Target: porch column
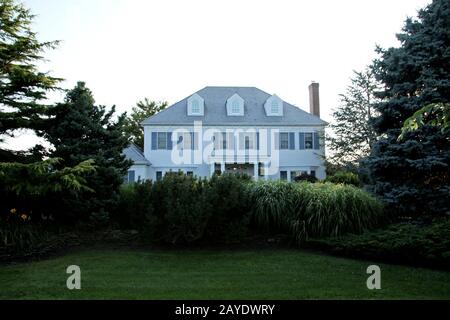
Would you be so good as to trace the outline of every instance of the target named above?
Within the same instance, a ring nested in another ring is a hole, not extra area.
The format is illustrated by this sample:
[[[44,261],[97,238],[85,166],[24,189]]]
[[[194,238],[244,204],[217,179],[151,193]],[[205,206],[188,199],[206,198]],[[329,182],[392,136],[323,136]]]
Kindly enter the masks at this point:
[[[221,172],[222,174],[225,173],[225,162],[224,161],[220,163],[221,167]]]
[[[255,181],[258,180],[259,176],[258,163],[259,162],[254,162],[254,177]]]
[[[263,166],[264,164],[264,178],[265,180],[269,180],[268,169],[268,163],[264,163]]]
[[[214,173],[215,167],[215,162],[213,162],[215,161],[211,162],[210,167],[210,177],[212,177]]]

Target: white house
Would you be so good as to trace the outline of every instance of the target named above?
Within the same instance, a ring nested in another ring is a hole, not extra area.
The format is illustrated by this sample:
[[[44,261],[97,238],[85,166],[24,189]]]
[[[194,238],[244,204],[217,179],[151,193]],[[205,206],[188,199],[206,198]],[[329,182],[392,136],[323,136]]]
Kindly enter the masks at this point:
[[[325,179],[324,154],[324,146],[323,139],[326,122],[320,119],[319,94],[319,83],[313,83],[309,86],[310,94],[310,114],[284,101],[276,95],[271,95],[254,87],[206,87],[142,122],[144,130],[144,152],[133,145],[124,150],[124,154],[134,163],[129,170],[126,180],[131,182],[146,179],[160,180],[166,172],[181,171],[186,174],[207,177],[215,173],[228,172],[236,172],[247,173],[255,179],[278,179],[291,180],[304,171],[321,179]]]

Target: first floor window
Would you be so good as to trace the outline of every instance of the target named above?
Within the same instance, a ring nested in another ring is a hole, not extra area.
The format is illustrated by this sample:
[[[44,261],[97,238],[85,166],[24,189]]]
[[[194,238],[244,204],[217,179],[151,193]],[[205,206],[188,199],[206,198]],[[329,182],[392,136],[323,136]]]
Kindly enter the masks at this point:
[[[295,181],[296,177],[298,177],[304,174],[308,174],[307,173],[306,171],[302,171],[298,170],[296,171],[291,171],[291,181]]]
[[[287,180],[287,171],[280,171],[280,179],[283,180]]]
[[[227,136],[226,132],[222,132],[222,149],[225,150],[227,149]]]
[[[157,181],[161,181],[162,179],[162,171],[157,171],[156,174],[156,179]]]
[[[127,173],[126,181],[127,183],[131,183],[135,182],[135,171],[133,170],[129,170]]]
[[[310,173],[311,176],[316,177],[316,171],[315,170],[311,170]]]
[[[263,163],[258,163],[258,175],[261,177],[265,175],[265,168]]]
[[[193,176],[193,171],[187,171],[187,176]]]
[[[221,170],[221,164],[219,163],[215,163],[214,166],[214,173],[217,175],[221,175],[222,171]]]
[[[135,171],[133,170],[129,170],[125,176],[123,178],[123,182],[126,183],[131,183],[135,181]]]

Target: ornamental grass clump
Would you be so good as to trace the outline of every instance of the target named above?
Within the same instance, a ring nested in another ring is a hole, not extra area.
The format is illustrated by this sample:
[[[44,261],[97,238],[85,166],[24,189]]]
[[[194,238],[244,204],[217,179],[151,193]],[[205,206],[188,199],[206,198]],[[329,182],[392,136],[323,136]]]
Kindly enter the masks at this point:
[[[249,185],[250,202],[252,207],[252,220],[259,226],[266,230],[273,230],[273,228],[282,229],[286,229],[289,225],[289,220],[292,216],[293,212],[294,198],[294,187],[291,183],[280,181],[259,181]]]
[[[348,233],[359,233],[376,227],[386,220],[383,211],[383,204],[377,199],[363,190],[349,185],[333,184],[329,183],[313,184],[302,183],[296,186],[295,190],[296,194],[295,215],[291,225],[293,234],[299,242],[309,238],[317,238],[333,236],[339,236]]]
[[[372,229],[380,225],[385,219],[383,211],[383,205],[380,201],[361,189],[347,185],[324,183],[295,183],[262,181],[250,186],[252,210],[252,220],[259,226],[267,230],[280,229],[288,232],[300,243],[309,238],[317,238],[342,235],[348,233],[360,233],[365,230]]]

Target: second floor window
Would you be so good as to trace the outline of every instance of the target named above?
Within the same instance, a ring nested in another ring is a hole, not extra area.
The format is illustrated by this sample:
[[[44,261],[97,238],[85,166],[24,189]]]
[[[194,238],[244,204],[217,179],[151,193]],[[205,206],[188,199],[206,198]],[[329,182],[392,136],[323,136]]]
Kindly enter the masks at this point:
[[[289,149],[289,133],[280,133],[280,150]]]
[[[158,132],[157,135],[157,143],[158,149],[166,149],[167,147],[167,133],[165,132]]]
[[[305,133],[305,149],[313,149],[313,133]]]

